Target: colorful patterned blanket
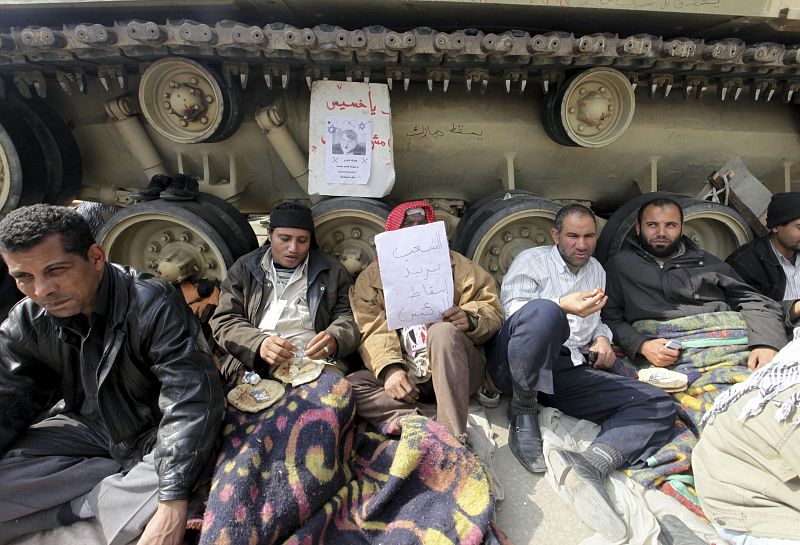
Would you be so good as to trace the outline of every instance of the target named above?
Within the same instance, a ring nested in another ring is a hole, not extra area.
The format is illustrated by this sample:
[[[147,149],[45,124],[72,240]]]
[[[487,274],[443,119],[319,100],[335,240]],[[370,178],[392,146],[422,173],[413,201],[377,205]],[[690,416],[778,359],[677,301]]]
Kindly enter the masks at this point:
[[[487,475],[478,460],[440,425],[422,416],[405,417],[399,439],[388,439],[365,423],[356,421],[354,404],[347,381],[327,371],[316,381],[292,390],[274,407],[251,415],[229,407],[225,419],[223,445],[217,464],[202,524],[200,544],[250,545],[279,543],[296,544],[402,544],[425,543],[474,545],[503,542],[503,536],[492,527],[494,504]]]
[[[676,340],[682,347],[680,358],[672,369],[688,375],[688,390],[673,395],[677,401],[679,418],[674,439],[646,461],[646,467],[626,471],[629,476],[646,487],[655,487],[679,500],[685,506],[702,516],[691,473],[691,452],[698,439],[701,419],[719,394],[734,384],[744,381],[750,373],[746,366],[749,355],[745,322],[737,312],[718,312],[685,317],[663,322],[646,320],[633,323],[636,329],[649,338],[663,338]],[[632,362],[627,359],[618,360],[613,370],[616,373],[636,378],[638,370],[653,366],[641,357]]]

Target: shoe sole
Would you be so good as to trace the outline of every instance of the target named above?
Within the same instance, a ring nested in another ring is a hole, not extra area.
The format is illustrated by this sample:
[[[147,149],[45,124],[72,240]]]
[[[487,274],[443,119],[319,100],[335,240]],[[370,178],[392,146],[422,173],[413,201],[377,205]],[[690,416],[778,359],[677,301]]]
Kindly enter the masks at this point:
[[[611,541],[619,542],[627,538],[627,528],[623,520],[590,483],[579,477],[573,467],[554,449],[550,451],[548,457],[557,477],[557,483],[566,490],[579,518],[590,528],[599,533]]]
[[[508,445],[512,453],[521,465],[528,471],[535,474],[539,474],[546,473],[548,467],[543,462],[541,466],[530,466],[524,461],[511,442],[509,440]],[[509,439],[511,432],[509,428]]]

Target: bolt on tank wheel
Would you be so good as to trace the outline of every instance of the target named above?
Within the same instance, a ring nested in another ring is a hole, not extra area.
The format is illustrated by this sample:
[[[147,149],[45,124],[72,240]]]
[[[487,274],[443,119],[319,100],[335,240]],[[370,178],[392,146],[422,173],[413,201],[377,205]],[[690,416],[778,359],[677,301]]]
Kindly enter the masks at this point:
[[[312,207],[315,225],[315,236],[321,249],[338,260],[351,274],[356,275],[377,257],[374,239],[377,234],[382,233],[389,210],[383,202],[367,198],[351,197],[339,197],[321,201]]]
[[[601,67],[590,69],[575,75],[555,94],[554,99],[545,101],[545,125],[554,125],[558,136],[555,140],[563,145],[565,136],[573,145],[590,148],[597,148],[607,146],[619,138],[627,128],[632,120],[635,108],[635,95],[627,77],[615,69]]]
[[[550,229],[555,225],[554,220],[561,205],[526,192],[511,193],[508,198],[500,197],[484,203],[479,210],[473,212],[467,222],[462,221],[459,225],[458,239],[466,241],[463,253],[490,273],[499,284],[516,256],[521,252],[527,249],[552,243]]]
[[[226,239],[230,234],[216,222],[209,221],[198,205],[187,207],[172,203],[156,201],[138,204],[122,210],[110,218],[97,237],[106,249],[109,261],[130,266],[162,277],[169,282],[176,282],[191,278],[223,279],[236,258]]]
[[[220,128],[230,130],[223,122],[226,116],[226,108],[230,112],[232,95],[224,92],[219,79],[211,70],[192,60],[178,57],[169,57],[155,62],[146,69],[139,84],[139,99],[143,114],[154,129],[165,138],[176,143],[195,143],[207,141],[216,135]]]

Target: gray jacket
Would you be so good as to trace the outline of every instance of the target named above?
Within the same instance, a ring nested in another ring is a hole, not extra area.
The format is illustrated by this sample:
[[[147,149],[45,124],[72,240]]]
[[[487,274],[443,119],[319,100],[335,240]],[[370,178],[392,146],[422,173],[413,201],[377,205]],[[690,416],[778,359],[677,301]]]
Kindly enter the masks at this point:
[[[633,358],[647,338],[633,328],[632,323],[643,319],[666,320],[704,313],[734,310],[740,312],[748,327],[748,339],[751,347],[764,346],[780,349],[787,343],[783,322],[783,313],[780,304],[760,294],[743,282],[731,267],[713,255],[700,249],[686,237],[682,238],[686,248],[685,253],[666,262],[663,268],[633,239],[626,241],[621,252],[606,263],[608,301],[602,312],[603,321],[611,328],[616,343],[620,345],[628,356]]]
[[[215,339],[228,354],[222,366],[223,375],[229,377],[234,373],[240,361],[249,369],[266,374],[266,363],[259,357],[260,344],[269,336],[257,326],[269,303],[273,287],[260,264],[269,246],[265,245],[242,257],[229,269],[228,274],[222,284],[219,304],[210,322]],[[311,249],[309,258],[307,299],[316,332],[327,331],[337,340],[337,366],[346,371],[346,365],[342,359],[357,349],[360,339],[348,298],[348,291],[352,281],[350,274],[342,265],[319,249]]]

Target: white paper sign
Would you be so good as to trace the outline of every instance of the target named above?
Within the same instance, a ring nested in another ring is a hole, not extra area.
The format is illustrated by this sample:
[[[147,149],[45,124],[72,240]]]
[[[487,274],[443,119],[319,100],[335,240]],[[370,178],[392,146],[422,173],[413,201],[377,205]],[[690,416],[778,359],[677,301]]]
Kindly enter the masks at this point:
[[[326,181],[331,184],[367,184],[370,176],[371,158],[372,153],[371,144],[371,120],[361,118],[352,118],[330,117],[326,122],[328,135],[326,150]]]
[[[309,193],[317,195],[352,196],[379,198],[385,196],[392,190],[395,179],[391,117],[388,88],[385,84],[327,81],[315,81],[312,85],[309,126]],[[355,132],[357,144],[353,149],[364,150],[359,162],[355,160],[356,156],[337,152],[343,151],[350,146],[349,140],[353,135],[347,132],[348,144],[342,147],[347,129]]]
[[[442,313],[453,306],[454,296],[453,280],[445,226],[443,222],[438,222],[381,233],[375,237],[381,278],[383,285],[388,325],[389,330],[441,321]]]

